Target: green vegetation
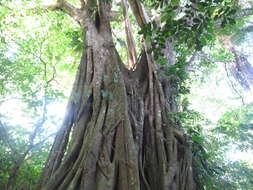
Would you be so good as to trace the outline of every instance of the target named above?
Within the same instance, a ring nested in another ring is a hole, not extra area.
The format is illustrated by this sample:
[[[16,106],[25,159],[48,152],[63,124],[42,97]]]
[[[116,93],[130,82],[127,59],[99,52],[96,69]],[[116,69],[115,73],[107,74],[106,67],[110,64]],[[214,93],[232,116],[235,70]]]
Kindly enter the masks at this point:
[[[167,114],[171,123],[181,127],[179,131],[184,130],[193,152],[193,168],[198,189],[209,190],[253,190],[253,162],[241,157],[231,158],[235,153],[253,157],[253,100],[249,97],[253,90],[253,63],[249,56],[253,54],[252,28],[253,2],[246,2],[242,5],[237,1],[225,0],[191,1],[144,0],[143,2],[148,8],[148,13],[154,17],[161,14],[155,21],[145,24],[141,30],[136,23],[132,11],[129,12],[137,53],[141,53],[142,41],[150,43],[150,47],[147,51],[156,60],[161,71],[159,75],[163,79],[170,81],[170,101],[179,108]],[[63,118],[63,109],[69,96],[80,59],[83,50],[84,33],[73,20],[59,11],[54,11],[45,8],[42,1],[21,1],[1,0],[0,5],[0,189],[7,190],[30,190],[35,189],[46,161],[56,133],[60,126]],[[124,32],[123,17],[118,15],[111,23],[115,45],[124,63],[128,62],[127,44]],[[168,39],[172,41],[175,60],[168,60],[163,50]],[[109,101],[113,100],[114,96],[111,92],[102,90],[100,95]],[[123,12],[122,8],[116,0],[113,4],[113,10],[118,14]],[[115,86],[119,83],[119,76],[115,72],[112,79]],[[219,89],[227,89],[219,93]],[[106,81],[106,74],[102,79]]]

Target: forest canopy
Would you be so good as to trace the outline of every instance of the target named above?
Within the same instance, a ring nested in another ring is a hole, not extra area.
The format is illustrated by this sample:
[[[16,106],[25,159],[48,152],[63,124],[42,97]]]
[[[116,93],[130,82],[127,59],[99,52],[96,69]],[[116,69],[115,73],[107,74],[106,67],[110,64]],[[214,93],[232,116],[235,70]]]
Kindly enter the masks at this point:
[[[1,0],[0,7],[0,189],[13,190],[100,189],[144,189],[151,190],[157,188],[163,190],[167,189],[240,190],[253,190],[253,163],[250,159],[253,155],[253,40],[253,2],[249,0],[245,1],[227,0],[109,0],[67,0],[48,1],[38,0]]]

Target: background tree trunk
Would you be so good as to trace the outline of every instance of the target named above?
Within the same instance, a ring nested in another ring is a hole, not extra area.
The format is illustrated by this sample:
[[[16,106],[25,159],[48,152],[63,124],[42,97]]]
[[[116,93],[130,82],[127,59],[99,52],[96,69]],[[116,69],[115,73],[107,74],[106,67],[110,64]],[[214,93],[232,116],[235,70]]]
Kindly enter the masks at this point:
[[[84,43],[85,47],[72,92],[68,105],[67,112],[63,125],[55,140],[42,175],[42,179],[39,189],[46,190],[76,190],[80,189],[91,190],[156,190],[191,190],[195,189],[192,171],[192,158],[190,150],[183,133],[170,121],[167,114],[170,110],[164,94],[167,86],[158,78],[156,66],[148,54],[143,52],[135,71],[131,71],[125,68],[121,61],[113,43],[109,20],[110,5],[100,2],[99,11],[95,20],[91,17],[86,19],[84,28],[85,38]]]

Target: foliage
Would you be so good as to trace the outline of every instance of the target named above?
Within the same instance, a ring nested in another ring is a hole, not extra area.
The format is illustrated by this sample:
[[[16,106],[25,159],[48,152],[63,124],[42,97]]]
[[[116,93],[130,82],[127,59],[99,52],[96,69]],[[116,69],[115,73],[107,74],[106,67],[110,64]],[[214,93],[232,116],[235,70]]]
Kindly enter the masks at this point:
[[[179,46],[185,45],[189,48],[197,50],[201,50],[205,46],[211,41],[215,40],[215,30],[220,24],[222,28],[228,25],[235,24],[236,2],[232,1],[225,1],[221,0],[207,1],[204,2],[200,1],[195,1],[193,0],[188,2],[177,0],[168,4],[168,2],[164,1],[155,2],[156,5],[160,5],[161,11],[162,16],[160,20],[162,27],[161,27],[154,21],[147,24],[140,32],[144,37],[147,41],[151,41],[152,47],[151,52],[153,50],[155,57],[163,56],[159,48],[164,48],[164,43],[168,38],[172,38],[175,43],[181,45]]]
[[[21,158],[28,147],[28,141],[27,137],[30,135],[29,131],[25,130],[20,126],[8,126],[6,123],[2,124],[1,122],[0,143],[0,170],[1,168],[0,175],[0,189],[7,189],[6,185],[10,176],[10,171],[15,167],[17,162]],[[26,189],[30,189],[34,188],[39,178],[40,173],[43,166],[49,150],[51,143],[47,142],[40,145],[31,150],[29,154],[26,156],[25,160],[22,164],[18,174],[18,178],[16,182],[13,187],[13,189],[19,189],[21,188]]]
[[[182,111],[167,114],[173,123],[180,123],[188,135],[194,156],[194,170],[200,188],[209,190],[228,189],[252,189],[252,166],[242,162],[229,162],[224,154],[232,143],[240,150],[252,149],[253,109],[252,104],[225,113],[214,130],[209,130],[210,122],[201,114],[188,108],[189,104],[187,99],[180,100],[181,96],[189,93],[190,80],[189,67],[192,67],[199,72],[208,74],[211,68],[216,67],[212,62],[226,63],[233,60],[233,55],[216,41],[217,35],[232,35],[235,42],[244,41],[244,35],[252,32],[252,25],[240,28],[245,25],[245,20],[234,20],[239,7],[236,1],[220,0],[196,1],[162,0],[147,0],[143,2],[149,5],[154,11],[162,15],[158,20],[149,23],[138,33],[143,35],[146,42],[150,42],[152,47],[149,51],[160,65],[175,90],[173,94],[177,99]],[[80,28],[74,24],[69,18],[58,12],[52,12],[30,6],[31,1],[19,1],[19,6],[11,1],[4,0],[0,2],[0,93],[0,105],[6,103],[8,99],[16,99],[22,102],[22,113],[30,118],[29,125],[14,122],[16,115],[3,112],[1,118],[15,151],[7,143],[0,132],[0,189],[4,189],[8,181],[9,174],[15,163],[29,145],[29,139],[40,122],[44,125],[39,130],[34,141],[35,143],[40,142],[47,138],[53,125],[59,125],[60,119],[48,111],[50,106],[62,101],[69,94],[69,87],[72,83],[81,51],[82,53],[83,34]],[[16,184],[12,189],[33,189],[39,179],[39,174],[47,156],[51,143],[50,139],[29,152],[21,166]],[[114,34],[115,43],[123,60],[127,60],[127,52],[122,23],[116,20],[111,23]],[[165,43],[168,39],[172,41],[176,52],[176,64],[168,66],[161,50],[165,48]],[[189,63],[193,53],[200,50],[208,54],[209,60],[199,56],[193,66]],[[137,48],[140,52],[141,38],[137,32],[138,28],[136,24],[133,24],[134,37],[137,43]],[[114,97],[110,92],[102,91],[101,96],[110,100]],[[121,7],[117,5],[112,8],[117,11],[122,12]],[[134,16],[129,12],[132,23],[134,23]]]
[[[236,190],[240,189],[241,190],[245,190],[249,189],[249,190],[253,188],[253,180],[252,182],[253,176],[253,168],[247,163],[240,161],[236,161],[230,163],[225,166],[228,171],[230,174],[230,180],[235,183],[233,184]],[[228,177],[227,175],[226,177]]]
[[[4,95],[4,91],[15,91],[22,93],[22,97],[25,100],[30,100],[41,96],[42,91],[47,87],[48,98],[60,95],[59,89],[51,86],[57,81],[57,77],[62,78],[56,71],[75,69],[77,66],[70,64],[78,60],[76,59],[73,49],[78,50],[77,42],[79,39],[77,36],[78,31],[73,29],[73,25],[70,24],[71,22],[60,14],[51,12],[46,14],[42,11],[39,10],[21,11],[11,7],[7,14],[1,19],[2,24],[1,31],[2,40],[5,43],[1,43],[1,71],[2,75],[1,86],[1,94]],[[26,27],[29,22],[35,23],[32,26]],[[19,14],[14,14],[17,10]],[[65,25],[69,27],[62,27]],[[7,25],[3,23],[9,23]],[[10,73],[15,73],[14,75]]]
[[[168,116],[173,123],[180,123],[189,136],[189,142],[192,148],[195,177],[199,189],[205,189],[220,190],[224,189],[239,190],[239,189],[248,190],[252,189],[252,165],[249,164],[242,161],[230,161],[226,154],[231,148],[231,143],[238,145],[238,151],[245,150],[246,146],[252,143],[252,136],[250,132],[252,120],[252,104],[226,113],[219,121],[219,123],[215,129],[211,128],[212,122],[205,118],[203,115],[196,111],[188,108],[190,106],[186,97],[179,103],[182,107],[182,111],[168,114]],[[249,127],[245,130],[245,125]],[[226,135],[221,138],[221,134]],[[224,131],[220,131],[222,127]]]
[[[70,19],[57,12],[50,12],[37,8],[31,7],[32,2],[25,1],[14,3],[10,1],[1,1],[0,8],[0,36],[1,40],[0,47],[0,97],[1,115],[0,120],[1,124],[0,143],[0,189],[5,189],[13,168],[17,166],[18,160],[25,158],[21,163],[15,185],[14,183],[11,189],[34,189],[48,154],[56,128],[60,125],[61,119],[55,112],[50,111],[51,107],[62,102],[69,93],[69,89],[67,86],[72,84],[77,65],[78,57],[82,48],[82,37],[80,28],[73,24]]]
[[[214,130],[219,133],[224,135],[224,141],[226,141],[232,144],[237,146],[241,150],[253,149],[253,119],[253,105],[252,103],[236,109],[235,109],[224,114],[223,116],[219,121],[218,125]]]

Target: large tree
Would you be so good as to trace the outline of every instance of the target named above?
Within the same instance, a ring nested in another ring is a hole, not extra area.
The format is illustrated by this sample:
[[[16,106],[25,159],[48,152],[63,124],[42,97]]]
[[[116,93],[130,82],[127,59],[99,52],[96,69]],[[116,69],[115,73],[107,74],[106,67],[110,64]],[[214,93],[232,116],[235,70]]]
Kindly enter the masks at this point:
[[[114,45],[110,23],[112,17],[111,10],[112,2],[105,0],[94,0],[80,1],[81,8],[77,8],[65,0],[58,0],[56,4],[46,7],[55,10],[61,10],[68,14],[80,24],[84,34],[83,53],[67,108],[67,112],[62,126],[56,137],[43,172],[41,182],[38,189],[47,190],[73,189],[98,190],[150,189],[193,190],[198,188],[194,180],[194,174],[191,150],[186,138],[178,123],[172,122],[169,113],[177,111],[174,94],[176,89],[177,76],[172,75],[168,78],[164,73],[164,67],[175,64],[175,55],[171,41],[180,39],[185,44],[199,51],[211,37],[213,22],[209,21],[217,16],[217,25],[224,25],[228,22],[234,22],[233,18],[225,19],[220,18],[223,13],[227,16],[233,15],[234,11],[227,7],[216,8],[221,1],[208,1],[209,3],[191,1],[187,6],[181,7],[180,1],[162,1],[158,4],[167,4],[167,13],[163,13],[153,21],[149,17],[142,3],[138,0],[128,0],[136,20],[145,38],[142,43],[142,51],[137,61],[136,55],[127,8],[127,1],[122,1],[127,37],[130,66],[124,65]],[[177,19],[173,13],[186,13]],[[159,60],[165,60],[165,66],[158,65]],[[166,21],[164,26],[158,23]],[[153,34],[151,30],[156,30],[157,34]]]

